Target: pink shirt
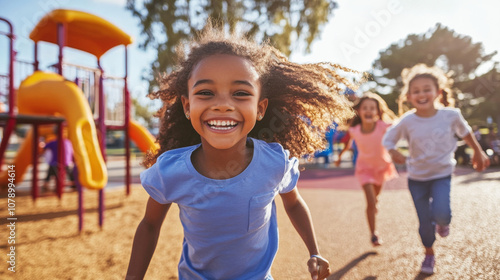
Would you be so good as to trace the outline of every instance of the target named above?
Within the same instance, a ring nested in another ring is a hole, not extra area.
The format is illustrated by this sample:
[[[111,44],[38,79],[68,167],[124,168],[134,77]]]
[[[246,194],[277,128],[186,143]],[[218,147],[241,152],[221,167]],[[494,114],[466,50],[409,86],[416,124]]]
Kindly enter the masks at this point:
[[[397,172],[393,164],[390,156],[388,152],[382,145],[382,139],[386,131],[390,125],[380,120],[378,120],[373,131],[368,133],[362,133],[360,124],[353,127],[349,128],[349,132],[356,144],[359,151],[355,169],[355,175],[362,185],[370,183],[378,185],[382,185],[386,181],[397,176]]]

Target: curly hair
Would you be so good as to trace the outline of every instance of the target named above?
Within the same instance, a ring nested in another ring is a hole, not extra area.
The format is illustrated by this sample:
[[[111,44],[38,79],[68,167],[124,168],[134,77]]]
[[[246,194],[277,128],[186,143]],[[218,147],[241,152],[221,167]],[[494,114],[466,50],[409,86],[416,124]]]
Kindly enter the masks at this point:
[[[398,98],[399,112],[399,116],[410,109],[410,105],[407,101],[407,97],[412,82],[417,79],[422,78],[427,78],[432,80],[437,89],[441,93],[441,97],[436,100],[436,106],[440,106],[441,104],[446,107],[453,107],[455,102],[452,91],[453,79],[450,77],[452,73],[446,73],[440,68],[436,66],[430,67],[425,64],[421,63],[409,68],[403,69],[401,76],[404,85]]]
[[[353,127],[361,123],[361,119],[358,113],[358,111],[362,104],[366,100],[372,100],[376,102],[377,106],[378,114],[380,119],[387,123],[391,123],[397,118],[393,111],[389,109],[387,103],[378,94],[370,92],[365,92],[361,98],[359,98],[353,106],[354,111],[355,110],[356,114],[349,122],[349,127]]]
[[[188,80],[193,69],[201,60],[212,55],[225,54],[241,57],[249,60],[260,76],[261,90],[261,98],[268,98],[268,107],[264,118],[255,125],[248,136],[268,142],[277,142],[290,151],[291,156],[300,156],[313,153],[325,147],[324,131],[334,122],[343,122],[354,114],[344,97],[339,94],[344,86],[355,87],[347,78],[338,75],[337,70],[352,73],[359,73],[350,69],[332,63],[300,64],[291,62],[281,53],[267,42],[258,44],[245,37],[236,34],[226,35],[223,31],[209,26],[196,39],[185,45],[177,46],[178,67],[169,74],[160,76],[160,90],[149,95],[153,99],[162,99],[163,105],[156,115],[160,118],[160,127],[158,138],[160,149],[147,155],[143,163],[147,167],[151,166],[162,153],[169,150],[201,143],[201,139],[184,114],[180,96],[188,96]]]

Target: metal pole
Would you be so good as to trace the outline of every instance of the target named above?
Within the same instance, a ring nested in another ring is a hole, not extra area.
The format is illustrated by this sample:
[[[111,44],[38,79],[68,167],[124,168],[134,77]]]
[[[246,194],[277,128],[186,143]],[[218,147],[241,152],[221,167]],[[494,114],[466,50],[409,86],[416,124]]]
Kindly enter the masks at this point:
[[[32,171],[32,198],[34,202],[39,197],[38,180],[38,137],[39,139],[38,130],[38,124],[34,123],[33,126],[33,144],[32,158],[33,162]]]
[[[63,50],[65,43],[65,28],[64,24],[60,23],[59,23],[57,27],[57,35],[59,50],[58,61],[59,59],[57,66],[58,72],[62,77],[63,73],[62,67],[63,65]]]
[[[65,175],[66,175],[65,164],[65,159],[64,161],[65,155],[65,140],[63,136],[63,126],[60,122],[57,126],[57,156],[58,154],[57,163],[57,173],[58,171],[56,178],[56,192],[59,199],[61,200],[64,187]]]
[[[130,193],[131,176],[130,155],[130,94],[128,90],[128,85],[127,81],[128,75],[128,63],[127,46],[125,46],[125,66],[124,89],[124,106],[125,112],[124,116],[125,120],[124,119],[125,135],[125,144],[126,166],[126,191],[127,197]]]
[[[39,70],[39,66],[38,53],[38,42],[35,42],[34,45],[34,60],[33,67],[34,65],[34,70],[37,71]]]
[[[81,232],[83,228],[84,224],[84,218],[83,220],[84,214],[84,210],[85,210],[83,206],[84,201],[83,192],[83,188],[79,180],[77,179],[79,175],[77,166],[75,165],[73,172],[75,180],[75,184],[77,188],[78,194],[78,210],[77,208],[78,216],[78,228],[79,232]]]
[[[6,21],[9,26],[9,42],[9,51],[10,55],[9,64],[9,117],[15,117],[13,116],[17,113],[16,110],[17,107],[14,88],[14,63],[16,54],[14,50],[14,43],[15,37],[13,27],[11,23],[7,21]]]
[[[98,63],[98,68],[100,71],[99,81],[98,100],[99,104],[98,111],[98,125],[100,133],[99,143],[100,145],[102,155],[105,161],[106,161],[106,128],[105,124],[106,114],[106,108],[103,83],[104,79],[103,77],[104,73],[104,72],[100,64],[100,60],[98,58],[97,65]]]
[[[7,20],[1,17],[0,20],[4,21],[9,27],[9,33],[6,35],[9,39],[9,77],[9,91],[8,96],[9,110],[8,114],[9,118],[7,120],[5,128],[3,132],[3,136],[0,145],[0,172],[2,169],[4,155],[7,149],[9,139],[14,129],[16,124],[16,120],[15,115],[17,114],[16,105],[16,100],[14,86],[14,64],[15,58],[14,43],[15,37],[13,27],[11,23]]]
[[[101,151],[104,161],[106,161],[106,124],[105,126],[106,113],[105,115],[106,109],[103,81],[104,81],[103,77],[104,73],[103,69],[100,64],[100,59],[98,59],[97,63],[100,71],[99,84],[99,120],[98,120],[100,132],[100,145]],[[104,213],[105,209],[104,200],[104,191],[102,188],[99,192],[99,199],[98,203],[99,213],[99,226],[102,228],[104,221]]]

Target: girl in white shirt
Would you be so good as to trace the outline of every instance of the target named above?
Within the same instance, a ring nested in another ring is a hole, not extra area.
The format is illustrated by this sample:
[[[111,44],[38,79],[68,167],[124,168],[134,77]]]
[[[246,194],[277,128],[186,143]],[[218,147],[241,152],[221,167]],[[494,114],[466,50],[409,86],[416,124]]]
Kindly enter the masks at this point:
[[[454,152],[456,148],[457,136],[463,139],[474,151],[472,162],[475,169],[481,171],[489,166],[489,160],[482,150],[474,136],[470,127],[465,120],[458,109],[441,107],[452,105],[452,99],[449,95],[452,80],[440,69],[436,67],[429,67],[424,64],[418,64],[412,68],[403,70],[402,75],[404,86],[400,98],[400,110],[405,107],[406,103],[414,108],[402,116],[399,122],[393,125],[387,132],[383,140],[383,144],[389,151],[394,162],[402,164],[406,162],[408,171],[408,184],[416,209],[420,224],[419,231],[425,250],[425,258],[422,264],[421,271],[427,274],[433,274],[435,260],[433,246],[436,231],[440,236],[445,237],[449,234],[449,225],[451,220],[450,193],[451,176],[455,165]],[[409,150],[409,157],[405,156],[396,150],[396,144],[401,139],[408,140]]]

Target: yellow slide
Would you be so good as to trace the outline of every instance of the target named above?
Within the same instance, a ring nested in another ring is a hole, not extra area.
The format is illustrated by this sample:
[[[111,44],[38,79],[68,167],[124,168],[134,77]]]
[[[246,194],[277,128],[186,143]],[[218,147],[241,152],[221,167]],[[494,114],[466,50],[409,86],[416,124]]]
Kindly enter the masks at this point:
[[[108,178],[106,165],[102,156],[97,137],[93,116],[88,104],[82,92],[74,83],[67,81],[61,76],[57,74],[37,71],[35,73],[24,80],[21,84],[18,91],[18,109],[20,114],[41,115],[61,115],[66,119],[68,127],[68,138],[73,144],[75,163],[79,172],[79,180],[82,186],[92,189],[103,189],[107,183]],[[24,167],[24,172],[32,160],[31,151],[31,141],[26,139],[16,156],[16,176],[20,179],[22,164]]]
[[[159,150],[159,144],[155,142],[155,137],[144,127],[134,120],[130,120],[129,134],[131,139],[137,146],[141,151],[145,153],[151,150]]]

